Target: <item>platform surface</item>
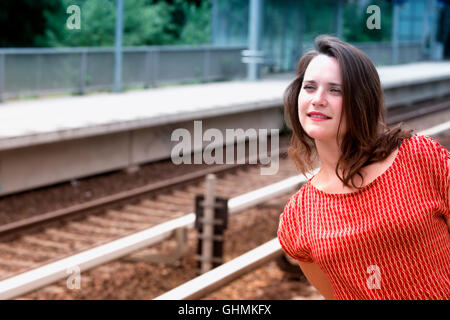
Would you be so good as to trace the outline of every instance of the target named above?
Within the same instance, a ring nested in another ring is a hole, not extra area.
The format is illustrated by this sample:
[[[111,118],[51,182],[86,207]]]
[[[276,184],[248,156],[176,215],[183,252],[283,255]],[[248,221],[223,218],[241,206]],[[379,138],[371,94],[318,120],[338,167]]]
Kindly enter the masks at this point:
[[[22,101],[7,102],[0,105],[0,150],[86,137],[192,120],[199,120],[205,118],[273,107],[282,105],[283,92],[293,77],[293,73],[264,79],[258,82],[234,81],[158,88],[120,93],[106,93],[56,98],[46,98]],[[450,62],[422,62],[402,65],[378,67],[382,84],[384,89],[410,84],[428,82],[441,79],[450,79]]]

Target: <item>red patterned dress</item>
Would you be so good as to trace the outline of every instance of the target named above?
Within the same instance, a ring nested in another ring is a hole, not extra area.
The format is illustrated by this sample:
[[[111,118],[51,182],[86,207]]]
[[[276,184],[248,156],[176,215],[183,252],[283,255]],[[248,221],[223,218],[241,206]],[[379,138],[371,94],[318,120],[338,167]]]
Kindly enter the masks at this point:
[[[434,139],[426,136],[414,136],[403,141],[394,161],[388,169],[361,190],[349,193],[333,194],[324,192],[314,187],[310,182],[312,178],[297,192],[291,197],[280,217],[278,236],[281,246],[287,254],[300,261],[316,263],[328,276],[334,292],[334,299],[450,299],[450,234],[445,219],[450,218],[449,197],[448,192],[450,184],[448,179],[450,171],[447,160],[450,156],[449,152]]]

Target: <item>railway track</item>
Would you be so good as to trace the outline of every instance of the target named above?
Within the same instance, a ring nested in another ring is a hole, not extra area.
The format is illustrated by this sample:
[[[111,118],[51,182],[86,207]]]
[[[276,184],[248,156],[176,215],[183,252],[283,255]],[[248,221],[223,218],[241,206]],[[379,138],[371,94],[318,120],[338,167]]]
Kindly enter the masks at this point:
[[[209,173],[221,174],[232,173],[238,169],[245,170],[247,166],[241,165],[221,165],[208,169],[201,170],[197,172],[185,174],[180,177],[165,179],[165,180],[115,194],[54,211],[34,216],[0,226],[0,239],[5,240],[16,237],[22,233],[31,231],[36,228],[41,229],[41,228],[63,220],[75,219],[103,212],[104,210],[118,208],[130,204],[131,212],[140,211],[132,206],[143,199],[147,200],[146,203],[159,194],[160,203],[167,205],[167,209],[171,210],[172,204],[177,205],[182,205],[186,204],[186,195],[179,193],[179,199],[174,198],[167,204],[167,196],[160,193],[171,193],[173,189],[181,186],[190,184],[191,192],[198,192],[202,187],[195,189],[195,184]],[[166,210],[158,204],[154,204],[155,217],[160,210]],[[189,197],[189,191],[187,196]]]
[[[197,194],[203,193],[203,182],[180,186],[180,188],[172,188],[170,192],[159,194],[150,199],[133,200],[134,203],[124,205],[119,209],[106,209],[100,213],[74,217],[63,222],[57,221],[45,221],[46,226],[38,226],[43,230],[34,230],[30,235],[28,225],[19,225],[19,229],[5,228],[7,235],[14,238],[6,242],[0,243],[0,277],[9,281],[14,275],[35,269],[63,259],[72,257],[79,253],[109,245],[115,241],[123,241],[127,236],[131,237],[139,233],[178,219],[180,224],[170,230],[164,231],[147,244],[153,244],[165,238],[177,228],[190,226],[193,221],[193,216],[185,216],[193,211],[193,200]],[[288,164],[286,158],[279,161],[285,167],[273,176],[260,176],[258,167],[247,167],[242,170],[224,175],[217,183],[217,191],[223,196],[229,198],[235,198],[253,189],[255,185],[264,186],[291,176],[296,172]],[[133,252],[133,248],[129,248],[127,253],[122,253],[118,256]],[[0,284],[0,292],[4,283],[3,280]],[[235,181],[241,181],[237,187]],[[237,200],[236,207],[241,206]],[[50,218],[56,219],[53,213]],[[11,234],[15,231],[21,234]],[[97,207],[98,203],[92,204]]]
[[[158,186],[149,187],[113,196],[108,199],[97,200],[92,203],[81,205],[77,208],[66,209],[43,216],[32,218],[28,221],[21,221],[0,228],[0,236],[4,239],[0,245],[0,280],[10,279],[15,275],[71,256],[75,253],[85,251],[149,228],[159,225],[170,220],[179,218],[193,210],[193,200],[196,194],[203,193],[203,186],[199,179],[207,173],[203,172],[168,182],[162,183]],[[217,191],[222,197],[231,198],[254,189],[255,185],[259,186],[268,185],[296,174],[294,166],[285,158],[280,158],[280,172],[275,176],[260,176],[258,166],[240,168],[231,166],[226,169],[227,173],[218,181]],[[166,190],[150,198],[149,195],[156,190]],[[224,168],[207,171],[219,173],[223,172]],[[59,220],[64,217],[64,221]]]

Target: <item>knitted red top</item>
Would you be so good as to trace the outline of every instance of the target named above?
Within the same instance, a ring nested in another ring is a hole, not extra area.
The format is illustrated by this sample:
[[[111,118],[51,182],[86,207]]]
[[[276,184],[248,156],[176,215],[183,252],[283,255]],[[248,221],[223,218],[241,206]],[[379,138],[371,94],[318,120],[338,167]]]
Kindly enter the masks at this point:
[[[394,161],[388,169],[361,190],[349,193],[333,194],[324,192],[314,187],[310,182],[312,178],[297,192],[291,197],[280,217],[278,236],[281,245],[285,252],[297,260],[307,262],[315,262],[328,276],[334,291],[334,299],[450,299],[450,234],[445,219],[450,217],[449,197],[448,192],[450,184],[448,179],[450,172],[447,160],[450,156],[449,152],[432,138],[425,136],[414,136],[403,141]]]

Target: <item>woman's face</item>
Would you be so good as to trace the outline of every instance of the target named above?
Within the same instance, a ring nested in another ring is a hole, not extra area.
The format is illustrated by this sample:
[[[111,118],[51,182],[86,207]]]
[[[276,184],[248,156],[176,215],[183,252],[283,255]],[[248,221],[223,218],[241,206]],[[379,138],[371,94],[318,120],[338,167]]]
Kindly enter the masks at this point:
[[[306,70],[298,99],[298,113],[301,126],[310,137],[316,140],[325,141],[335,141],[342,112],[342,83],[340,70],[340,66],[335,58],[320,54],[311,60]],[[346,120],[342,119],[340,134],[340,140],[346,131]],[[310,113],[319,113],[327,117],[326,119],[320,118]]]

